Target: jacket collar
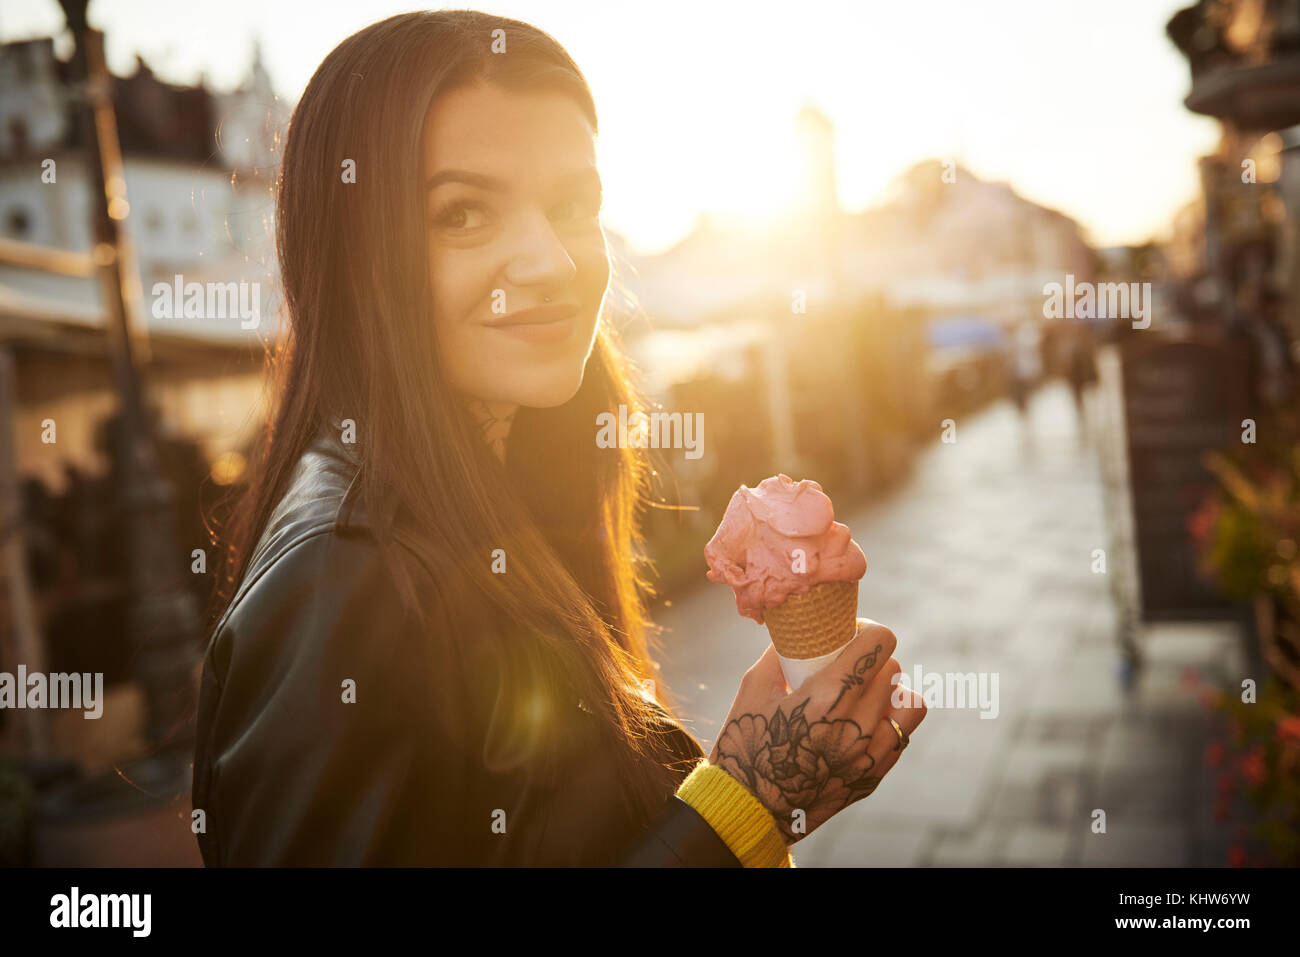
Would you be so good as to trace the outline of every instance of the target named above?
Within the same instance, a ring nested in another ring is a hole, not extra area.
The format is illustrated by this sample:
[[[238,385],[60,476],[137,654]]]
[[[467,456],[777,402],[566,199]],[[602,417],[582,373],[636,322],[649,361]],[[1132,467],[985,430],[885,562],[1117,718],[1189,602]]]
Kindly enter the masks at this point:
[[[327,529],[343,532],[368,529],[371,525],[370,514],[360,494],[360,455],[353,444],[343,442],[339,429],[328,425],[322,427],[304,449],[293,469],[285,490],[267,522],[249,566],[250,571],[271,561],[306,534]]]

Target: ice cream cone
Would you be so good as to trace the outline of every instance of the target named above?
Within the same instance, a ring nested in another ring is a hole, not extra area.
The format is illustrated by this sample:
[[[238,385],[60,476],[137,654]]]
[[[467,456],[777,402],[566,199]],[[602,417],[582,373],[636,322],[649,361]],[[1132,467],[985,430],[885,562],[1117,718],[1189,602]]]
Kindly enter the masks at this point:
[[[857,587],[867,568],[865,555],[846,525],[835,521],[833,504],[818,483],[807,478],[797,482],[783,473],[765,479],[754,489],[742,485],[733,493],[718,528],[705,548],[709,580],[732,586],[739,614],[767,627],[789,686],[797,689],[805,679],[833,660],[856,635]]]
[[[763,610],[765,622],[790,687],[795,688],[836,656],[855,636],[857,629],[858,580],[819,583],[805,593],[789,595],[781,605]]]

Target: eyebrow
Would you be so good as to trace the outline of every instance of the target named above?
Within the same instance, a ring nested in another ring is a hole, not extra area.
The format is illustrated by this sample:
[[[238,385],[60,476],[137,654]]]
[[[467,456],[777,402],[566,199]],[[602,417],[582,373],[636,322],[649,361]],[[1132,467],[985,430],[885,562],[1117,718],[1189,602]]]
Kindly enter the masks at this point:
[[[491,176],[461,169],[450,168],[438,172],[428,179],[426,189],[431,190],[446,182],[458,182],[488,190],[499,192],[508,192],[509,186],[504,180]],[[559,177],[555,182],[555,187],[566,188],[581,185],[588,181],[593,182],[596,187],[603,190],[603,186],[595,166],[580,169]]]

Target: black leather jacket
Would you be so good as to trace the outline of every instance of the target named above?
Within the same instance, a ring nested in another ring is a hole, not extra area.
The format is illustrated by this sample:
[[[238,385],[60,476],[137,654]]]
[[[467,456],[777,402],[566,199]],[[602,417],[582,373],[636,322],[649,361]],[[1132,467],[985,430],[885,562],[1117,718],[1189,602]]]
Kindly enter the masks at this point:
[[[673,794],[648,828],[638,829],[622,809],[596,718],[574,701],[548,709],[545,721],[520,731],[521,694],[497,661],[438,658],[437,642],[422,640],[381,560],[357,493],[353,460],[337,437],[325,431],[304,452],[233,599],[210,637],[203,666],[197,721],[192,807],[205,811],[205,830],[197,836],[205,865],[488,865],[740,866],[711,826]],[[528,733],[553,735],[561,743],[558,774],[543,776],[528,760]],[[685,763],[704,756],[698,741],[674,725],[675,744]]]

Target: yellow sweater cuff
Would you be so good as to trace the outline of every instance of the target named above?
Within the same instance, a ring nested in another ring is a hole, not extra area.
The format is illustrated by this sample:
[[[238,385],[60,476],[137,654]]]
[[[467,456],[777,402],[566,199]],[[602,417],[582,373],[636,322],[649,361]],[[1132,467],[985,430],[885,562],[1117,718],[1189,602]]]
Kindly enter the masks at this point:
[[[677,796],[692,807],[718,834],[744,867],[794,867],[791,856],[773,817],[766,807],[739,782],[723,769],[703,759],[685,779],[676,792]]]

